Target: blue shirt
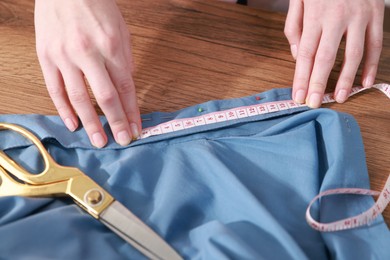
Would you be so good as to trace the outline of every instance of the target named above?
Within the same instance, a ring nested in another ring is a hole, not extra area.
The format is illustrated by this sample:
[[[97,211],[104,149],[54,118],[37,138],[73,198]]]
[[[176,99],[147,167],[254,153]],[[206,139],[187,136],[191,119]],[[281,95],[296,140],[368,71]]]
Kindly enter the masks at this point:
[[[349,115],[328,109],[308,110],[305,106],[278,112],[195,127],[179,131],[138,140],[126,147],[120,147],[111,139],[104,149],[96,149],[91,146],[84,130],[80,129],[74,133],[67,131],[58,116],[26,115],[1,115],[0,121],[19,124],[36,133],[54,158],[59,164],[77,167],[92,178],[159,234],[186,259],[390,259],[390,232],[381,216],[370,226],[349,230],[322,234],[312,229],[305,221],[305,211],[310,200],[320,192],[331,188],[348,187],[369,188],[369,181],[360,131],[356,121]],[[0,259],[143,259],[143,256],[102,224],[80,209],[69,198],[42,198],[2,197],[0,201]],[[276,89],[253,96],[236,99],[212,101],[172,113],[154,113],[144,116],[144,127],[149,127],[176,118],[186,118],[216,111],[266,102],[291,99],[291,89]],[[326,197],[312,209],[312,213],[317,219],[326,222],[360,213],[373,205],[373,198],[348,195]],[[6,131],[0,131],[0,147],[28,169],[42,169],[42,164],[34,146]],[[109,131],[106,119],[101,117],[105,129]]]

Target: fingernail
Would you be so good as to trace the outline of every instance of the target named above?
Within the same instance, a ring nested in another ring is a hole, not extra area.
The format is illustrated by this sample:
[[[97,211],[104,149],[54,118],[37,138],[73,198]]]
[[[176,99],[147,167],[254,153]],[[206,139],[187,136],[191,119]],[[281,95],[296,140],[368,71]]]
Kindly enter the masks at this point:
[[[297,46],[296,45],[292,45],[290,46],[291,52],[291,53],[294,59],[296,60],[297,54]]]
[[[133,141],[134,140],[138,139],[139,135],[138,127],[135,123],[131,123],[130,126],[132,133],[133,137]]]
[[[372,77],[368,76],[363,82],[363,87],[369,88],[370,86],[371,88],[374,83],[374,79]]]
[[[348,96],[348,92],[346,90],[342,89],[340,90],[339,90],[336,96],[336,101],[339,103],[343,103],[347,100]]]
[[[117,135],[117,141],[120,145],[124,146],[128,145],[131,141],[129,134],[126,130],[122,130],[124,131],[120,131]]]
[[[295,97],[294,101],[301,104],[305,102],[305,91],[303,90],[299,90],[295,93]]]
[[[105,146],[105,140],[102,135],[98,131],[96,134],[95,132],[92,136],[93,145],[98,148],[101,148]]]
[[[309,98],[308,106],[312,108],[316,108],[320,107],[322,102],[322,98],[320,94],[316,93],[312,93]]]
[[[64,121],[65,124],[68,129],[72,132],[76,130],[76,125],[70,118],[66,118]]]

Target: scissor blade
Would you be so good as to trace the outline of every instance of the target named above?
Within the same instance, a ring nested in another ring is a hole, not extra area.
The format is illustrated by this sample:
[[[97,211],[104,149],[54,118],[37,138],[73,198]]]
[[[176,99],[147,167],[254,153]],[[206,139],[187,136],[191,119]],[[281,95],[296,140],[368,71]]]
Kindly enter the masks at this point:
[[[153,260],[177,260],[182,259],[178,253],[171,247],[157,234],[132,213],[118,201],[114,201],[107,209],[100,214],[100,220],[110,229],[142,253],[147,257]]]

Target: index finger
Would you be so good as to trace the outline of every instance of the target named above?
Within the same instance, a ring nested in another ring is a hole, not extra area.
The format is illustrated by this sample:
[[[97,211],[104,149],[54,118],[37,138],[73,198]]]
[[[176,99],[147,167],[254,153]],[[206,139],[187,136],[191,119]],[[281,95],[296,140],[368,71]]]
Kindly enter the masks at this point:
[[[315,58],[314,65],[310,76],[310,80],[309,87],[307,95],[307,102],[309,107],[316,108],[321,106],[322,102],[322,98],[324,93],[327,86],[328,79],[334,64],[343,33],[343,31],[336,28],[340,26],[333,25],[325,27],[322,35]]]
[[[304,103],[305,101],[312,69],[313,68],[314,60],[318,46],[321,35],[321,29],[318,25],[312,24],[307,25],[306,22],[301,38],[297,56],[295,71],[293,83],[293,98],[295,102],[300,103]]]
[[[117,143],[123,146],[129,144],[132,138],[132,136],[129,123],[116,88],[114,86],[106,67],[102,62],[97,61],[93,61],[84,65],[83,71],[91,87],[93,93],[99,106],[100,106],[109,123],[110,128]]]

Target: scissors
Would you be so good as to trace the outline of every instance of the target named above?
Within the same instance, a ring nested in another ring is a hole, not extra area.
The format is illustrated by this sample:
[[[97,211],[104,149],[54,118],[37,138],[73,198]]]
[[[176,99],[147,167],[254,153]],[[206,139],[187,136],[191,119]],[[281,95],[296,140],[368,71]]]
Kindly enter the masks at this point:
[[[147,257],[153,260],[177,260],[182,259],[181,256],[150,228],[90,178],[77,168],[62,166],[56,163],[49,153],[37,137],[26,129],[17,125],[5,123],[0,123],[0,130],[10,130],[18,133],[31,141],[38,149],[43,159],[45,167],[41,173],[37,174],[32,174],[19,165],[2,151],[0,151],[0,196],[23,196],[32,197],[55,196],[67,195],[73,198],[76,204],[82,208],[95,218],[99,220],[118,235]]]

